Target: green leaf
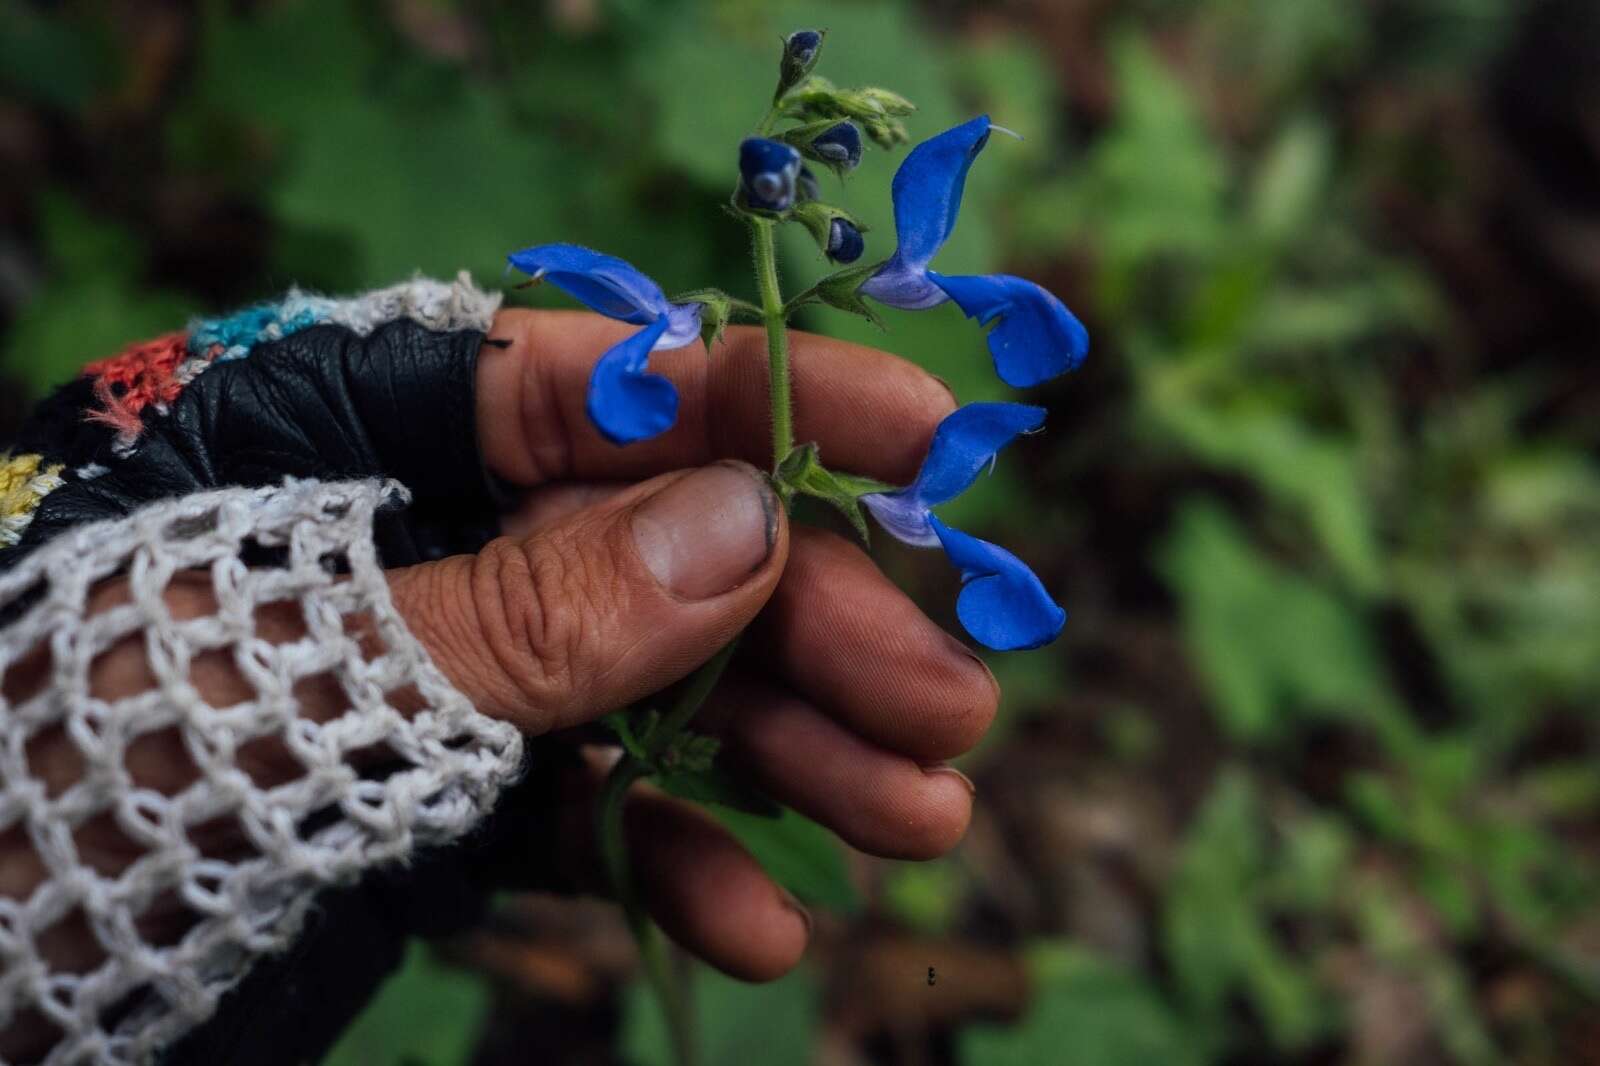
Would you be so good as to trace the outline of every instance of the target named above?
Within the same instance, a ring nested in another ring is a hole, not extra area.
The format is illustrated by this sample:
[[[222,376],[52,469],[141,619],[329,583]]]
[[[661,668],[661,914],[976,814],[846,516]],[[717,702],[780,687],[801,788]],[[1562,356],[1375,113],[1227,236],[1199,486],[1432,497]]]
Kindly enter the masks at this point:
[[[974,1024],[960,1031],[958,1060],[966,1066],[1036,1066],[1047,1062],[1074,1066],[1140,1066],[1157,1062],[1166,1066],[1203,1066],[1208,1060],[1201,1049],[1208,1043],[1165,1003],[1157,989],[1136,972],[1099,959],[1078,948],[1045,944],[1033,951],[1030,960],[1034,990],[1028,1014],[1017,1025]]]
[[[484,977],[439,964],[425,945],[413,940],[400,970],[388,979],[375,998],[345,1032],[324,1061],[324,1066],[453,1066],[470,1061],[490,1005],[490,993]]]
[[[1282,1049],[1301,1049],[1318,1036],[1331,1020],[1331,1005],[1311,974],[1276,943],[1263,893],[1268,857],[1265,821],[1254,786],[1245,772],[1231,768],[1221,776],[1196,818],[1166,896],[1164,919],[1167,948],[1179,986],[1196,1014],[1224,1024],[1231,994],[1242,990],[1260,1013],[1276,1046]]]
[[[815,973],[804,965],[780,980],[756,986],[725,976],[699,964],[678,979],[691,982],[687,1001],[693,1005],[693,1019],[700,1066],[809,1066],[815,1059],[815,1043],[821,1006],[821,990]],[[633,982],[623,994],[620,1042],[623,1060],[641,1066],[673,1066],[672,1049],[660,1009],[643,982]]]
[[[731,772],[721,765],[714,764],[696,771],[677,771],[660,774],[653,779],[664,790],[676,796],[703,804],[714,804],[764,818],[778,818],[782,813],[782,807],[749,782]]]
[[[772,877],[804,902],[848,914],[859,911],[860,899],[848,875],[841,847],[831,832],[792,810],[786,810],[777,818],[766,818],[719,806],[710,809],[738,838]]]
[[[1388,730],[1398,728],[1392,696],[1363,622],[1347,604],[1319,585],[1261,557],[1238,524],[1212,503],[1189,503],[1180,510],[1174,531],[1163,551],[1163,568],[1182,599],[1184,629],[1191,652],[1210,686],[1218,716],[1231,735],[1246,740],[1268,740],[1284,736],[1296,718],[1331,717],[1364,722]]]

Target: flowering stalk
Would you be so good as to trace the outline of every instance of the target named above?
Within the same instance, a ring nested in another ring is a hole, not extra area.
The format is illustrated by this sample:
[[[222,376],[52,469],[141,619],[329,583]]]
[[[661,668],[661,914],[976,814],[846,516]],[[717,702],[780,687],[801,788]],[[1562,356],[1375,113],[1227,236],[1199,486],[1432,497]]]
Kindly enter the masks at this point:
[[[773,222],[760,218],[749,218],[752,237],[752,249],[763,322],[767,337],[769,372],[769,397],[773,452],[772,465],[775,477],[783,460],[794,449],[793,420],[787,327],[788,310],[782,298],[777,270]]]
[[[829,502],[866,541],[868,514],[888,533],[913,546],[941,549],[962,574],[956,614],[969,635],[993,650],[1031,649],[1055,639],[1066,615],[1026,564],[1011,552],[943,523],[932,510],[967,490],[1016,436],[1042,428],[1044,409],[1013,403],[969,403],[940,424],[914,482],[898,487],[825,466],[818,443],[796,443],[787,320],[798,309],[818,302],[882,323],[875,304],[916,311],[952,302],[982,325],[998,377],[1013,387],[1028,388],[1078,366],[1088,350],[1087,332],[1060,300],[1034,283],[1008,275],[946,275],[930,268],[956,223],[968,171],[996,128],[982,115],[915,146],[898,169],[892,187],[897,245],[888,259],[861,264],[866,228],[845,209],[826,203],[808,162],[842,175],[858,165],[867,140],[886,150],[908,139],[901,119],[914,109],[902,96],[881,88],[838,89],[813,72],[825,35],[805,29],[786,36],[776,91],[756,132],[739,145],[739,180],[728,207],[750,230],[758,306],[714,289],[697,289],[669,300],[656,283],[622,260],[574,245],[545,243],[511,254],[511,266],[556,286],[596,311],[640,327],[601,356],[591,376],[586,410],[597,431],[619,447],[669,432],[677,420],[676,386],[647,367],[651,353],[703,341],[709,357],[730,320],[761,321],[767,336],[773,485],[788,512],[801,494]],[[737,638],[682,682],[666,714],[646,702],[609,717],[624,750],[603,788],[596,826],[606,869],[666,1018],[677,1063],[689,1066],[694,1052],[685,998],[645,912],[629,867],[621,814],[628,789],[640,779],[713,781],[716,740],[693,733],[688,727],[732,659]],[[838,269],[785,303],[777,271],[775,230],[789,221],[800,224]],[[725,781],[715,800],[754,810],[776,807],[762,797],[752,805]]]

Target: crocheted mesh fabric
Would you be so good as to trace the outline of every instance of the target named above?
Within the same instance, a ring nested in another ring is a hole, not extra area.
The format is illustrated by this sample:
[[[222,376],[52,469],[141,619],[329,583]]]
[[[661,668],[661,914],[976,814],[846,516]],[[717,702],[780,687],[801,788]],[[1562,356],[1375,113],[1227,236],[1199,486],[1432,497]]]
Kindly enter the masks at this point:
[[[287,482],[279,488],[220,490],[152,505],[125,519],[66,532],[0,578],[0,733],[0,1013],[0,1035],[13,1026],[49,1031],[48,1063],[138,1063],[204,1019],[256,958],[289,946],[317,889],[462,835],[484,815],[521,764],[521,739],[513,728],[481,716],[442,676],[395,612],[371,537],[374,513],[407,499],[397,482]],[[109,656],[133,654],[144,682],[132,695],[105,694]],[[151,752],[180,752],[178,773],[152,770]],[[321,712],[303,713],[314,688]]]

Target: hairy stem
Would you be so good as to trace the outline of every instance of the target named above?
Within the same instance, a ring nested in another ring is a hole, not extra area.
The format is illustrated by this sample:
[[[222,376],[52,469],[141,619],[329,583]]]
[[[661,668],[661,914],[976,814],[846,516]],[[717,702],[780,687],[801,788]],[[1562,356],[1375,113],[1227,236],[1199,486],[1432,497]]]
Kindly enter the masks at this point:
[[[654,930],[638,896],[630,867],[622,818],[627,791],[634,782],[648,775],[649,767],[633,755],[625,753],[607,778],[598,806],[598,834],[609,880],[635,940],[646,977],[663,1009],[676,1063],[680,1066],[691,1066],[695,1061],[692,1022],[682,990],[674,980],[665,948]]]
[[[777,271],[773,223],[763,218],[751,218],[752,244],[756,278],[768,344],[770,413],[772,425],[773,471],[794,447],[789,356],[785,306],[780,289]]]
[[[643,968],[665,1015],[676,1062],[681,1066],[694,1063],[693,1029],[684,992],[670,972],[666,951],[645,913],[631,873],[621,814],[630,785],[656,771],[655,763],[687,727],[721,677],[739,644],[737,636],[685,680],[673,705],[644,742],[645,759],[626,752],[606,780],[598,808],[598,834],[608,876],[638,946]],[[789,355],[786,323],[790,309],[784,304],[777,272],[773,222],[751,217],[752,249],[760,300],[759,314],[767,332],[774,473],[794,446]]]

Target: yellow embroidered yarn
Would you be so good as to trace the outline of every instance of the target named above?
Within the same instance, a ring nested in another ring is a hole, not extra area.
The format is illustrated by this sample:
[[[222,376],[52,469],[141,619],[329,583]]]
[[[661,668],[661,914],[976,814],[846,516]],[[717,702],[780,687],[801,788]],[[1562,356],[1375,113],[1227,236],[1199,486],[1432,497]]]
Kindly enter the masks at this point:
[[[62,464],[45,466],[43,457],[35,453],[25,453],[14,456],[0,456],[0,547],[8,547],[17,543],[43,497],[63,483],[59,475],[63,468]]]

